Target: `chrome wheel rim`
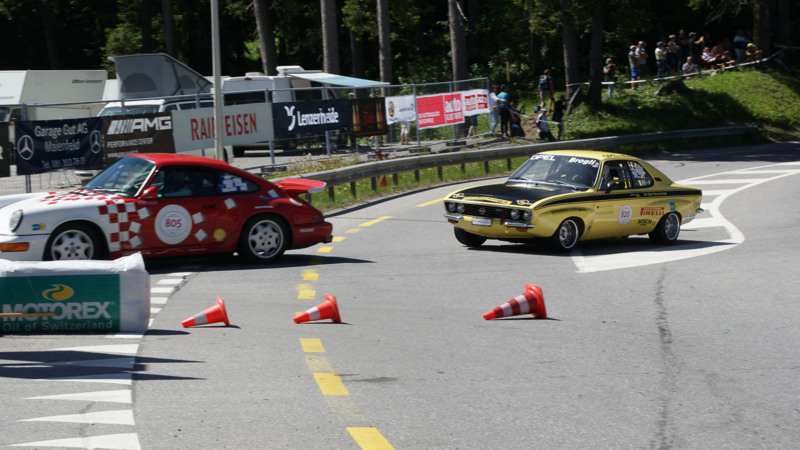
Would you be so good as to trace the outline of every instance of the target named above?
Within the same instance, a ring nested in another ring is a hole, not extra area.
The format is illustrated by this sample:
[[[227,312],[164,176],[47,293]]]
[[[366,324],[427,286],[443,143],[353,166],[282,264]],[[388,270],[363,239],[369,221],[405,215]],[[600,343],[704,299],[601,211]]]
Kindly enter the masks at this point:
[[[563,248],[568,249],[574,246],[577,241],[577,225],[573,221],[569,220],[563,223],[559,229],[559,242]]]
[[[248,237],[249,246],[253,254],[261,258],[269,258],[278,253],[283,241],[283,233],[280,227],[274,222],[268,220],[264,220],[259,222],[252,227]]]
[[[677,214],[670,214],[666,219],[664,230],[665,228],[665,234],[668,240],[672,241],[676,240],[679,234],[680,229],[680,225]]]
[[[53,260],[86,260],[91,259],[94,253],[94,246],[92,240],[86,233],[76,230],[68,230],[57,236],[53,243],[51,250],[51,255]]]

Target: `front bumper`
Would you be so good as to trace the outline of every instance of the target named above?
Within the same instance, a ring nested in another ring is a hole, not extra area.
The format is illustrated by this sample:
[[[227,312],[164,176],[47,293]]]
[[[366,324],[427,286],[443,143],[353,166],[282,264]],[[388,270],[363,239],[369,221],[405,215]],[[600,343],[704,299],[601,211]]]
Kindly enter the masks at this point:
[[[42,261],[47,242],[50,236],[48,235],[0,235],[0,244],[14,244],[29,243],[28,251],[18,251],[8,252],[0,251],[0,259],[15,261]]]
[[[536,237],[534,232],[535,224],[521,221],[505,220],[502,221],[496,218],[485,218],[445,213],[444,217],[455,226],[475,234],[491,238],[531,238]],[[475,218],[479,221],[489,220],[490,225],[475,225]]]

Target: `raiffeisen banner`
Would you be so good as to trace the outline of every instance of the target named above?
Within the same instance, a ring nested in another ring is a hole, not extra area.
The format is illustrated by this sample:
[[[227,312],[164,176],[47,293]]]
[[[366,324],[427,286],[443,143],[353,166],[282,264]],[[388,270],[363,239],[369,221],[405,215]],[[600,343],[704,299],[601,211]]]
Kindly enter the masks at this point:
[[[461,91],[463,102],[463,111],[465,116],[471,116],[481,114],[486,114],[490,113],[488,105],[488,90],[484,89],[473,89],[475,90]]]
[[[462,108],[463,102],[461,92],[451,93],[417,97],[417,120],[419,129],[432,128],[456,124],[464,122],[464,116]]]
[[[273,140],[274,134],[271,103],[255,103],[243,105],[227,106],[223,108],[223,145],[242,145]],[[200,149],[213,148],[215,144],[214,139],[215,135],[214,108],[191,109],[193,110],[172,111],[173,135],[175,149],[177,153]]]
[[[322,101],[294,102],[276,103],[272,104],[274,131],[276,135],[336,130],[351,127],[350,100],[324,100]]]
[[[409,95],[410,96],[391,96],[385,98],[385,106],[387,113],[386,119],[388,124],[406,121],[413,121],[417,120],[417,115],[415,106],[414,97]]]

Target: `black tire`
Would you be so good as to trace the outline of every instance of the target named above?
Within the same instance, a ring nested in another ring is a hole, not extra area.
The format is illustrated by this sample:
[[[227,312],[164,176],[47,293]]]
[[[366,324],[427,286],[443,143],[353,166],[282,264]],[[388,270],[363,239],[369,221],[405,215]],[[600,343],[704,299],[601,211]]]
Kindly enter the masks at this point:
[[[267,264],[279,259],[287,248],[291,238],[286,222],[280,216],[273,214],[259,214],[248,219],[241,231],[237,249],[238,254],[249,262],[259,264]]]
[[[454,228],[454,233],[457,240],[462,244],[466,246],[475,248],[481,246],[487,239],[486,237],[480,236],[466,231],[460,228]]]
[[[107,259],[107,254],[105,246],[94,229],[88,225],[77,222],[75,223],[67,223],[57,228],[51,235],[47,242],[42,260],[48,261],[65,260],[76,260]]]
[[[650,233],[648,235],[653,243],[665,245],[670,245],[677,241],[680,231],[680,216],[676,213],[672,212],[667,214],[661,218],[655,229]]]
[[[553,249],[558,252],[567,252],[573,249],[577,244],[581,235],[580,227],[575,219],[569,218],[563,221],[556,230],[550,239],[550,244]]]
[[[242,147],[237,146],[233,146],[233,153],[234,157],[243,157],[245,153],[245,149]]]

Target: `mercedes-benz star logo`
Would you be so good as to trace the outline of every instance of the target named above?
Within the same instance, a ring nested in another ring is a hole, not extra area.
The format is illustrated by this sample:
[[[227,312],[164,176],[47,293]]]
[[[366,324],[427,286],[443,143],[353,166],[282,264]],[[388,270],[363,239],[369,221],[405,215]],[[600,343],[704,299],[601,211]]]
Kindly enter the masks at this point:
[[[32,138],[28,135],[23,135],[17,142],[17,152],[20,157],[25,160],[29,160],[33,157],[34,153],[34,143]]]
[[[94,130],[90,136],[90,143],[91,151],[96,154],[102,150],[101,138],[101,134],[98,130]]]
[[[481,215],[485,215],[486,211],[485,208],[481,207],[478,211]]]

